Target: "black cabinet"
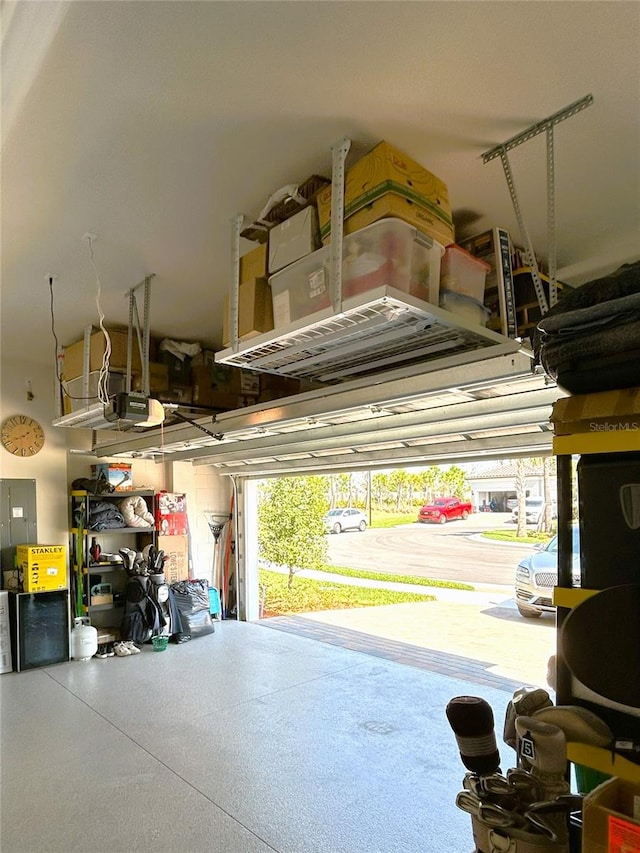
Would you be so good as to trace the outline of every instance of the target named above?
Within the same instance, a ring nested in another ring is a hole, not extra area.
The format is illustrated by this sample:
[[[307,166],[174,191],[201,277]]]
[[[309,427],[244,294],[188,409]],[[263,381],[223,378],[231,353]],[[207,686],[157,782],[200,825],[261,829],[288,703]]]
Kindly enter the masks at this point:
[[[23,593],[9,592],[9,612],[13,667],[17,672],[62,662],[69,660],[69,590],[56,590],[36,593]]]

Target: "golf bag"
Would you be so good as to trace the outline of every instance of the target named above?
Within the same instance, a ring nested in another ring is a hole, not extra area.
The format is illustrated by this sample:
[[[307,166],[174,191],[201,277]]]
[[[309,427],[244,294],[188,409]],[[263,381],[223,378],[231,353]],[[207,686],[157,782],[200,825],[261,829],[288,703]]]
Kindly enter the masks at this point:
[[[149,641],[152,636],[165,635],[168,620],[156,596],[155,589],[158,585],[154,584],[147,575],[134,575],[128,579],[125,595],[125,607],[120,627],[120,633],[122,640],[131,640],[137,645],[141,645]]]

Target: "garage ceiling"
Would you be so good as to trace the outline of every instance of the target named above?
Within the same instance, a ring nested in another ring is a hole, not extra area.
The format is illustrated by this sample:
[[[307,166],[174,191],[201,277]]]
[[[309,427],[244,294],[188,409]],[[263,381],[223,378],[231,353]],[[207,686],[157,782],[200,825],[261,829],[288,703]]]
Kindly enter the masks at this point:
[[[238,211],[255,218],[272,191],[316,173],[330,174],[330,146],[343,136],[352,139],[354,156],[386,138],[447,182],[459,237],[498,224],[519,235],[499,160],[483,166],[481,153],[588,93],[594,94],[593,106],[559,126],[556,132],[558,278],[576,286],[638,256],[640,229],[640,4],[555,2],[170,2],[2,2],[2,354],[53,366],[53,339],[46,334],[25,335],[25,330],[49,330],[51,323],[47,274],[54,274],[55,330],[62,345],[79,339],[86,324],[97,322],[96,294],[99,277],[102,308],[109,323],[127,323],[126,291],[153,272],[151,333],[221,349],[222,303],[230,279],[230,221]],[[547,249],[544,137],[513,150],[511,160],[525,218],[538,254],[544,260]],[[228,437],[244,419],[263,414],[222,416]],[[85,233],[96,233],[94,270]],[[411,437],[407,434],[395,449],[402,456]],[[416,415],[391,408],[389,417]],[[519,365],[518,376],[526,376],[530,366]],[[544,376],[532,380],[544,388]]]

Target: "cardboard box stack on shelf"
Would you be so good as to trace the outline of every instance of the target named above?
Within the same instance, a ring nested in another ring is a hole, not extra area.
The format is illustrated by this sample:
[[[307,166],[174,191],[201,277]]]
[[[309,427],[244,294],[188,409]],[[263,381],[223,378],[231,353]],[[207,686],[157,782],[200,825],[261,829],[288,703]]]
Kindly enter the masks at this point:
[[[192,368],[194,405],[213,408],[223,411],[236,409],[296,394],[303,390],[311,390],[307,387],[303,387],[298,379],[260,373],[228,365],[220,364],[215,361],[215,352],[204,349],[201,354],[195,358]]]
[[[264,243],[255,247],[240,258],[238,301],[238,338],[242,341],[273,329],[273,315],[271,293],[267,278],[268,245]],[[231,342],[230,315],[230,298],[226,295],[223,314],[223,346],[229,346]]]
[[[388,142],[382,141],[346,171],[344,206],[344,234],[350,234],[383,218],[391,217],[401,219],[431,237],[443,246],[454,242],[455,238],[447,185],[421,165]],[[321,237],[324,244],[329,243],[331,227],[331,186],[319,192],[317,200]]]
[[[439,255],[455,240],[447,184],[388,142],[381,142],[346,171],[344,207],[345,260],[343,299],[381,285],[393,286],[421,299],[438,304]],[[260,220],[241,235],[267,242],[266,256],[255,248],[241,259],[239,290],[239,339],[243,341],[260,333],[278,329],[331,306],[329,287],[329,252],[332,194],[331,181],[314,176],[295,190],[296,202],[288,209]],[[262,306],[264,288],[257,283],[267,274],[271,292],[274,316],[267,318]],[[423,262],[416,247],[421,241],[418,234],[429,237],[427,252],[437,246],[438,258],[429,257],[428,263]],[[248,269],[257,256],[263,262],[245,278]],[[230,337],[227,318],[222,343],[228,347]],[[391,235],[380,220],[394,221]]]
[[[102,330],[96,330],[91,333],[89,344],[89,384],[88,397],[84,397],[84,337],[63,349],[60,374],[63,382],[62,405],[62,414],[69,414],[84,408],[98,401],[98,382],[103,363],[106,345],[106,338]],[[109,395],[114,395],[125,390],[127,365],[128,341],[128,329],[107,328],[111,346],[107,387]],[[132,372],[132,386],[142,372],[142,366],[136,337],[133,338],[131,366]],[[155,341],[150,342],[150,359],[154,357],[156,350]]]

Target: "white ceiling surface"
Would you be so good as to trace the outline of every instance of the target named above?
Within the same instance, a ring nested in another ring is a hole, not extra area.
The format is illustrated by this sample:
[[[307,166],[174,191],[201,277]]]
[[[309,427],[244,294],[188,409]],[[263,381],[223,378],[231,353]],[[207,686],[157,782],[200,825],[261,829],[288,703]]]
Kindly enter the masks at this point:
[[[127,290],[155,272],[151,293],[151,333],[221,349],[222,301],[229,284],[231,219],[238,211],[253,219],[273,190],[316,173],[330,174],[330,145],[346,135],[360,154],[382,139],[389,140],[447,182],[459,235],[497,224],[518,232],[500,161],[482,165],[481,153],[587,94],[593,94],[595,104],[555,128],[558,277],[576,285],[638,257],[640,226],[640,8],[639,2],[243,2],[2,2],[2,353],[46,364],[54,355],[46,275],[54,274],[55,328],[61,345],[78,340],[87,324],[97,322],[96,281],[85,233],[97,234],[94,250],[103,310],[108,323],[128,322]],[[547,235],[544,134],[510,153],[520,203],[538,255],[546,257]]]

